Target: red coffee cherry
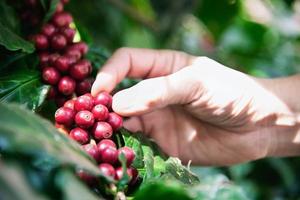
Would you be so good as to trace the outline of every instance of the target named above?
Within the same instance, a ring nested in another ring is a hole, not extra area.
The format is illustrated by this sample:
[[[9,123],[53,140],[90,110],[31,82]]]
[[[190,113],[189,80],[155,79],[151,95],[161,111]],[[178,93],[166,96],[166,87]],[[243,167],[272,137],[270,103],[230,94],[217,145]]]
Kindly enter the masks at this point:
[[[71,46],[70,47],[71,49],[75,49],[80,51],[82,55],[86,54],[88,51],[88,47],[86,43],[82,42],[77,42],[79,43],[75,43]]]
[[[80,51],[76,49],[73,49],[67,48],[66,52],[65,50],[65,55],[74,59],[74,62],[71,64],[74,64],[80,59],[82,55]]]
[[[76,86],[76,82],[71,78],[67,76],[65,76],[61,78],[58,84],[58,91],[64,95],[71,95],[74,91]]]
[[[49,53],[47,52],[42,52],[40,53],[39,54],[39,59],[40,65],[42,68],[48,65],[49,57]]]
[[[52,24],[46,23],[48,24],[45,24],[42,28],[41,32],[46,36],[49,38],[51,38],[56,31],[56,29],[54,25]]]
[[[110,138],[112,136],[113,132],[112,128],[108,123],[104,122],[96,122],[94,126],[92,131],[94,138],[98,140]]]
[[[103,163],[99,165],[99,168],[100,170],[105,176],[114,178],[115,176],[115,170],[113,166],[107,163]]]
[[[107,163],[114,165],[117,162],[118,158],[118,154],[117,149],[112,147],[109,147],[105,149],[101,152],[101,158],[102,162]]]
[[[64,6],[62,2],[58,2],[56,8],[55,12],[58,13],[63,11],[64,10]]]
[[[54,53],[49,55],[49,61],[48,59],[49,65],[54,66],[55,66],[55,61],[61,56],[57,53]]]
[[[103,121],[107,119],[109,114],[109,112],[106,106],[102,105],[103,104],[99,104],[95,106],[94,107],[92,110],[92,112],[96,120],[101,121]]]
[[[75,64],[70,67],[70,73],[71,77],[72,77],[77,80],[82,80],[86,78],[87,78],[87,77],[90,73],[90,62],[86,62],[86,60],[83,60],[79,61],[79,62]]]
[[[53,24],[58,27],[62,27],[69,26],[69,25],[73,20],[72,16],[69,13],[65,12],[59,12],[61,13],[56,13],[52,18]]]
[[[69,137],[74,140],[78,142],[80,144],[86,144],[89,140],[89,136],[88,132],[83,129],[77,127],[77,128],[72,129],[70,132]]]
[[[55,65],[56,69],[60,70],[58,71],[64,72],[68,71],[69,67],[69,58],[65,56],[60,56],[62,57],[58,57],[55,62]]]
[[[85,111],[79,111],[75,116],[75,121],[78,126],[82,128],[88,128],[92,126],[93,126],[94,122],[94,118],[92,113],[89,111],[83,110]]]
[[[79,178],[89,186],[93,186],[97,184],[97,178],[91,175],[90,175],[82,170],[80,170],[76,173]]]
[[[122,127],[123,123],[123,121],[122,117],[117,114],[113,112],[111,112],[111,114],[110,112],[106,121],[110,124],[114,131],[117,130]]]
[[[64,35],[67,40],[68,43],[72,43],[76,32],[75,30],[69,27],[64,27],[60,32]]]
[[[63,4],[67,4],[69,1],[70,0],[60,0]]]
[[[97,145],[98,148],[101,154],[102,154],[102,153],[106,148],[111,147],[116,148],[116,144],[114,143],[115,142],[109,139],[102,139]]]
[[[138,179],[138,170],[132,167],[130,167],[131,172],[132,176],[132,178],[129,184],[132,185],[136,184],[136,183]]]
[[[99,151],[96,145],[94,144],[85,144],[87,145],[83,145],[82,147],[90,156],[96,160],[96,162],[100,162],[101,158],[100,152]]]
[[[33,38],[35,45],[35,46],[38,50],[42,50],[47,49],[49,45],[48,40],[46,36],[42,34],[38,34],[33,37]]]
[[[75,100],[73,99],[69,99],[71,100],[66,101],[63,106],[63,107],[67,107],[73,109],[74,111],[74,106]]]
[[[76,86],[76,94],[78,95],[82,95],[91,91],[92,84],[91,80],[87,79],[86,79],[82,81],[77,83]]]
[[[129,166],[132,164],[135,158],[135,152],[131,148],[124,146],[125,147],[121,147],[119,150],[118,148],[118,157],[123,153],[126,159],[126,165]]]
[[[45,67],[42,72],[42,77],[45,82],[51,85],[55,85],[60,79],[60,73],[53,67]]]
[[[107,107],[108,108],[110,108],[112,103],[112,97],[109,93],[105,92],[103,92],[99,93],[94,99],[95,99],[95,105],[101,104]]]
[[[55,87],[51,86],[49,90],[47,95],[47,99],[54,99],[56,97],[57,93],[57,91]]]
[[[55,50],[60,50],[66,47],[67,43],[67,41],[64,35],[60,34],[55,34],[51,39],[51,47]]]
[[[55,120],[58,124],[62,124],[68,126],[72,124],[74,120],[74,116],[75,114],[74,110],[70,109],[71,108],[62,107],[58,109],[55,113]]]
[[[122,179],[123,175],[123,171],[122,167],[117,167],[119,168],[115,169],[115,180],[119,180],[118,181]],[[133,176],[132,171],[132,169],[131,168],[127,168],[127,174],[129,177],[129,181],[131,181]]]
[[[88,111],[92,110],[94,104],[93,103],[93,99],[88,96],[84,95],[83,95],[79,97],[75,100],[74,107],[76,111],[88,110]]]

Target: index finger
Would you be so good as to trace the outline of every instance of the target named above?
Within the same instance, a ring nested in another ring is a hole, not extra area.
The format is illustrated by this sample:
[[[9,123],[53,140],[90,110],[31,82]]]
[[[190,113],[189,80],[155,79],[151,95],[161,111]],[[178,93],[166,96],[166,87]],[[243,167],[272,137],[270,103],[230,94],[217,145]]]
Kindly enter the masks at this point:
[[[185,53],[177,51],[167,50],[153,50],[149,49],[127,48],[121,48],[116,51],[108,60],[99,72],[93,85],[91,93],[95,95],[101,91],[111,92],[115,87],[119,83],[126,77],[135,78],[151,78],[155,77],[164,76],[172,73],[177,71],[191,63],[194,57]]]

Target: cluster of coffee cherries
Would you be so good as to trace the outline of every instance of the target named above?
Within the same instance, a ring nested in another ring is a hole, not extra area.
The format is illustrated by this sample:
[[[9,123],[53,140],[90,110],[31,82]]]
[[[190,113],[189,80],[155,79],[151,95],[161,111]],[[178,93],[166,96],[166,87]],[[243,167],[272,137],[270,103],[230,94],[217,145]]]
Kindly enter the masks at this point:
[[[52,85],[48,94],[48,99],[54,99],[57,105],[58,106],[62,106],[65,101],[72,98],[74,93],[78,96],[90,92],[93,81],[94,80],[90,77],[92,70],[91,62],[83,58],[88,50],[87,44],[83,42],[73,42],[76,31],[70,26],[73,21],[72,15],[69,13],[64,11],[64,5],[68,1],[62,0],[57,4],[56,11],[48,23],[44,24],[41,28],[41,32],[29,37],[34,42],[39,58],[40,64],[39,64],[42,74],[42,80],[47,84]]]
[[[112,98],[111,95],[106,92],[102,92],[95,97],[88,93],[80,96],[78,98],[69,100],[61,107],[56,111],[55,116],[56,125],[59,129],[63,126],[70,138],[78,142],[87,153],[99,164],[99,168],[103,173],[105,175],[113,178],[116,180],[120,180],[123,176],[123,171],[118,157],[123,153],[126,159],[127,173],[130,179],[130,183],[134,183],[137,179],[138,174],[136,169],[131,166],[135,158],[135,152],[130,148],[125,146],[118,149],[116,144],[112,138],[114,132],[121,128],[123,120],[121,116],[111,111]],[[82,172],[79,177],[90,183],[90,178]]]

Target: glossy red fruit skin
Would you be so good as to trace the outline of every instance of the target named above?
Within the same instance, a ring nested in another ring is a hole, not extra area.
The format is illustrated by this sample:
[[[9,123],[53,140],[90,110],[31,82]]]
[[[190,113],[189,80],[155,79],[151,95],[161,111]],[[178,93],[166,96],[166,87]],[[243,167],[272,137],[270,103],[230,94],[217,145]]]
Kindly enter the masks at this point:
[[[102,153],[105,149],[110,147],[115,148],[117,148],[115,142],[110,139],[103,139],[97,144],[98,150],[100,151],[101,155]]]
[[[91,186],[93,186],[97,184],[97,178],[92,176],[93,175],[90,175],[82,170],[80,170],[76,173],[79,178],[88,185]]]
[[[82,81],[77,83],[76,86],[76,94],[78,95],[82,95],[91,91],[92,83],[89,79],[86,79]]]
[[[117,149],[112,147],[107,147],[109,148],[105,148],[101,153],[101,161],[104,163],[108,163],[113,165],[117,162],[118,158],[118,153]]]
[[[90,97],[83,95],[79,97],[75,100],[74,107],[74,108],[77,112],[79,111],[86,110],[91,111],[93,107],[94,104],[93,99],[90,98]]]
[[[74,110],[74,106],[75,100],[73,99],[69,99],[71,100],[66,101],[63,106],[66,107],[70,108]]]
[[[138,170],[132,167],[128,168],[131,170],[132,178],[129,184],[131,185],[135,185],[138,179]]]
[[[58,91],[64,95],[66,95],[64,96],[70,95],[75,91],[76,83],[73,79],[67,76],[65,76],[61,78],[58,84]]]
[[[53,85],[57,84],[57,83],[60,79],[60,73],[53,67],[45,67],[42,72],[42,77],[45,82],[51,85]]]
[[[118,149],[118,157],[123,153],[125,155],[126,161],[126,165],[129,166],[132,164],[135,158],[135,152],[130,148],[125,146]]]
[[[94,116],[97,121],[103,121],[107,119],[109,114],[109,112],[106,106],[102,105],[103,104],[99,104],[95,106],[94,106],[92,110],[92,112]]]
[[[105,176],[114,178],[115,176],[115,170],[113,166],[107,163],[102,163],[98,166],[100,170]]]
[[[52,18],[52,20],[53,24],[57,27],[64,27],[69,25],[73,20],[72,16],[69,13],[65,12],[59,12],[61,13],[56,13]]]
[[[56,31],[56,27],[52,24],[46,23],[48,24],[45,24],[42,28],[41,32],[46,36],[49,38],[51,38]]]
[[[39,34],[35,35],[33,39],[34,39],[35,47],[39,50],[44,50],[48,48],[49,44],[48,40],[46,36],[42,34]]]
[[[100,162],[101,158],[100,152],[99,151],[96,145],[94,144],[85,144],[87,145],[83,145],[82,148],[93,158],[98,162]]]
[[[75,116],[75,121],[78,126],[82,128],[88,128],[92,126],[93,126],[94,122],[94,118],[92,113],[89,111],[83,110],[85,111],[79,111]]]
[[[69,27],[66,27],[62,29],[61,32],[66,38],[68,43],[72,43],[76,32],[75,30]]]
[[[57,91],[55,87],[51,86],[49,90],[47,95],[47,99],[54,99],[56,97],[57,93]]]
[[[123,175],[123,171],[122,167],[119,167],[115,169],[115,180],[116,180],[118,181],[122,179]],[[132,177],[133,177],[131,168],[127,168],[127,174],[129,177],[129,183],[132,179]]]
[[[66,4],[70,1],[68,0],[60,0],[60,2],[64,3],[62,4]]]
[[[61,56],[57,53],[54,53],[49,55],[49,61],[48,59],[49,65],[54,66],[55,66],[55,61]]]
[[[112,97],[109,93],[105,92],[103,92],[99,93],[94,99],[95,99],[95,105],[101,104],[107,107],[108,108],[110,108],[112,103]]]
[[[40,54],[39,52],[39,63],[42,68],[48,65],[49,57],[49,53],[45,52],[41,52]]]
[[[71,63],[74,64],[82,57],[82,56],[81,52],[79,50],[75,49],[73,49],[67,48],[65,52],[65,54],[66,56],[74,58],[75,62]]]
[[[113,133],[112,127],[106,122],[96,122],[94,125],[92,132],[95,139],[99,140],[104,139],[111,138],[111,137]]]
[[[88,62],[84,62],[86,61],[83,60],[79,61],[79,62],[75,64],[70,67],[70,76],[77,80],[82,80],[86,78],[87,78],[90,73],[90,63]]]
[[[62,12],[64,10],[64,6],[62,2],[58,2],[56,7],[56,11],[55,9],[56,13]]]
[[[72,124],[74,120],[75,113],[74,110],[70,109],[71,108],[62,107],[58,109],[55,113],[55,120],[58,124],[62,124],[68,126]]]
[[[117,130],[122,127],[123,123],[123,121],[122,117],[117,114],[113,112],[112,112],[110,113],[109,114],[109,115],[106,121],[110,124],[114,131]]]
[[[77,42],[79,43],[74,43],[70,48],[79,50],[83,56],[85,54],[88,52],[88,45],[86,43],[82,42]]]
[[[64,72],[68,71],[69,67],[69,58],[65,56],[60,56],[62,57],[57,58],[55,62],[55,65],[56,69],[57,69],[62,72]]]
[[[89,136],[88,132],[83,129],[77,127],[77,128],[72,129],[69,134],[69,137],[76,141],[80,144],[86,144],[89,140]]]
[[[60,34],[55,34],[51,39],[51,47],[55,50],[60,50],[66,47],[67,43],[67,41],[64,35]]]

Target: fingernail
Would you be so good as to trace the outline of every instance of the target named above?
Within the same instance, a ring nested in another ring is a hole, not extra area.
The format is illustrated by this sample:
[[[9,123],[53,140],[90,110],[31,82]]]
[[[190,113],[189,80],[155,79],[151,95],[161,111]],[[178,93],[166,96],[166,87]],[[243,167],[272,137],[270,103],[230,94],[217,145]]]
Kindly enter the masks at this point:
[[[94,96],[98,94],[100,91],[104,91],[111,92],[112,88],[113,90],[113,85],[112,78],[109,74],[101,73],[101,72],[97,75],[96,80],[93,85],[91,90],[91,94]]]

